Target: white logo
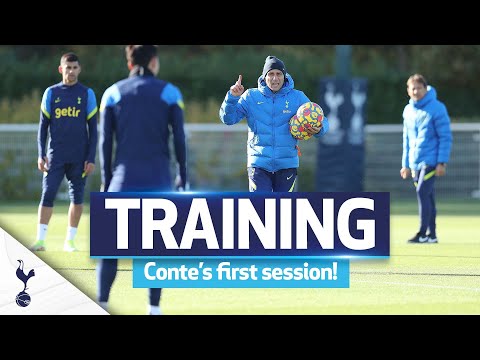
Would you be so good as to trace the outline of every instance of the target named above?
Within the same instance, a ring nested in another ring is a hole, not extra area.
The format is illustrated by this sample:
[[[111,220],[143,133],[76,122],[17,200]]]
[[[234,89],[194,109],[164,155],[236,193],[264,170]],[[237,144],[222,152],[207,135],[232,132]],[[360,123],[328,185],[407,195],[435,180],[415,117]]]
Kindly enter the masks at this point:
[[[265,103],[263,101],[261,102],[257,102],[258,105]]]
[[[365,92],[360,92],[360,85],[355,82],[352,85],[351,102],[354,107],[354,113],[352,116],[350,123],[350,127],[348,131],[348,138],[350,143],[354,145],[359,145],[363,143],[363,123],[364,123],[362,111],[367,97]]]
[[[291,176],[287,177],[287,180],[290,180],[294,175],[293,173]]]
[[[344,97],[342,93],[336,91],[334,82],[328,82],[326,85],[326,90],[324,96],[324,100],[329,109],[329,113],[324,115],[328,118],[329,126],[329,137],[322,137],[321,141],[326,144],[331,145],[337,145],[341,143],[344,137],[345,132],[341,127],[341,122],[339,116],[339,108],[345,101]]]

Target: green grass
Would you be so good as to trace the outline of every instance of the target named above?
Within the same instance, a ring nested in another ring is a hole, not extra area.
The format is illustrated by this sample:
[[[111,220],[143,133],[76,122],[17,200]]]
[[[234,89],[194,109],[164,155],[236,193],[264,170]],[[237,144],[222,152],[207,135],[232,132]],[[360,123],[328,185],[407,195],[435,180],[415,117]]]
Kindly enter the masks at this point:
[[[165,314],[349,314],[480,314],[480,200],[444,201],[439,200],[437,224],[439,244],[407,244],[406,240],[414,234],[418,226],[416,202],[402,202],[391,205],[391,258],[384,260],[355,260],[351,262],[350,288],[346,289],[163,289],[161,306]],[[86,206],[75,244],[81,250],[76,253],[64,253],[62,249],[67,223],[67,204],[59,202],[50,223],[48,235],[48,251],[37,255],[93,300],[96,290],[95,261],[89,258],[89,210]],[[118,274],[111,293],[110,314],[146,314],[147,290],[132,288],[132,260],[121,260]],[[28,248],[35,240],[37,205],[30,203],[0,204],[0,226]]]

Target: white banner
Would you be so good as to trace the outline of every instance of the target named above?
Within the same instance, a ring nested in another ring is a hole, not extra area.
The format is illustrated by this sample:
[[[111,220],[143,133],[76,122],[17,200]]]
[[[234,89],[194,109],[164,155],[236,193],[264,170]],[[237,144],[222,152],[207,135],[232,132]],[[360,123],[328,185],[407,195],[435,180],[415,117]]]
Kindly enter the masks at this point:
[[[39,258],[0,227],[0,314],[17,315],[108,315],[108,313]]]

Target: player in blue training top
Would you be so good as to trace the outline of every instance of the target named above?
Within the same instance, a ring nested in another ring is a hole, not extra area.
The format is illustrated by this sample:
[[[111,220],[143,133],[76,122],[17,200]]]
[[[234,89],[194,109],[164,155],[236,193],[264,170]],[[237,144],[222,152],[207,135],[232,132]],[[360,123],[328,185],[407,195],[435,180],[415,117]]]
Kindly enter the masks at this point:
[[[81,70],[79,59],[74,53],[67,53],[61,56],[58,70],[62,77],[62,82],[47,88],[42,97],[38,135],[38,169],[43,172],[42,193],[38,211],[37,241],[30,249],[34,251],[46,251],[45,241],[49,222],[53,213],[54,201],[62,181],[66,176],[69,187],[70,205],[68,215],[68,227],[64,247],[64,251],[76,251],[74,240],[83,210],[84,192],[87,176],[94,172],[97,141],[97,103],[94,91],[77,81]],[[48,134],[50,135],[47,148],[47,140]]]
[[[298,142],[290,133],[289,122],[291,118],[302,104],[310,101],[303,91],[295,89],[293,79],[287,71],[284,62],[274,56],[267,56],[262,72],[257,81],[258,87],[245,90],[242,84],[242,75],[240,75],[236,83],[230,87],[220,108],[219,113],[220,120],[227,125],[233,125],[246,118],[248,126],[247,157],[247,166],[250,192],[294,192],[299,164],[299,153]],[[307,133],[316,138],[320,138],[328,132],[329,126],[328,120],[325,116],[320,127],[306,128]]]
[[[128,67],[130,71],[129,77],[118,82],[107,89],[103,95],[100,108],[99,149],[103,190],[110,192],[122,192],[133,191],[144,192],[173,191],[170,167],[169,140],[172,131],[174,148],[177,164],[177,172],[175,182],[175,189],[185,189],[187,182],[186,155],[186,144],[184,126],[184,104],[180,90],[169,82],[155,78],[159,70],[159,62],[156,45],[128,45],[125,50]],[[116,276],[118,263],[118,259],[100,259],[97,264],[97,300],[102,307],[107,310],[110,291]],[[160,303],[161,289],[149,289],[149,302],[148,313],[154,315],[160,314]],[[112,155],[115,141],[115,156]]]

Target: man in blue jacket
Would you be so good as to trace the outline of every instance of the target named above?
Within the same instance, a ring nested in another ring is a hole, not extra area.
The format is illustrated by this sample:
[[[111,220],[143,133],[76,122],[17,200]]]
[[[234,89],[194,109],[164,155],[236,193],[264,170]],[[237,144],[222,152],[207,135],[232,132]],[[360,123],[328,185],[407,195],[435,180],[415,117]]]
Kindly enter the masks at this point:
[[[186,143],[184,127],[184,106],[182,94],[178,88],[169,82],[156,78],[159,71],[159,62],[156,45],[128,45],[125,50],[128,67],[130,71],[129,77],[114,84],[105,91],[102,97],[100,108],[99,150],[103,191],[112,192],[166,192],[173,191],[169,144],[170,132],[173,132],[173,145],[177,166],[175,189],[185,189],[187,184],[186,153]],[[107,310],[110,293],[117,273],[118,259],[100,259],[97,264],[97,300],[102,307]],[[161,288],[151,288],[149,292],[148,314],[159,315]]]
[[[274,56],[267,56],[262,73],[258,80],[258,87],[245,90],[242,84],[242,75],[240,75],[236,83],[230,87],[222,104],[219,113],[221,121],[227,125],[233,125],[246,118],[248,126],[247,157],[247,163],[250,192],[262,191],[271,192],[290,192],[294,191],[299,164],[298,141],[290,134],[289,122],[299,107],[310,100],[303,92],[294,88],[294,82],[291,76],[287,73],[283,61]],[[322,136],[328,131],[329,125],[328,120],[325,116],[321,126],[309,128],[307,132],[317,138]]]
[[[445,176],[447,164],[449,160],[452,142],[452,137],[450,125],[450,120],[446,106],[437,99],[436,91],[433,87],[428,85],[426,79],[421,74],[414,74],[407,80],[407,91],[410,99],[403,112],[403,144],[402,167],[399,173],[404,180],[412,176],[417,195],[420,221],[420,227],[416,235],[407,242],[412,243],[437,243],[435,194],[435,176]]]

